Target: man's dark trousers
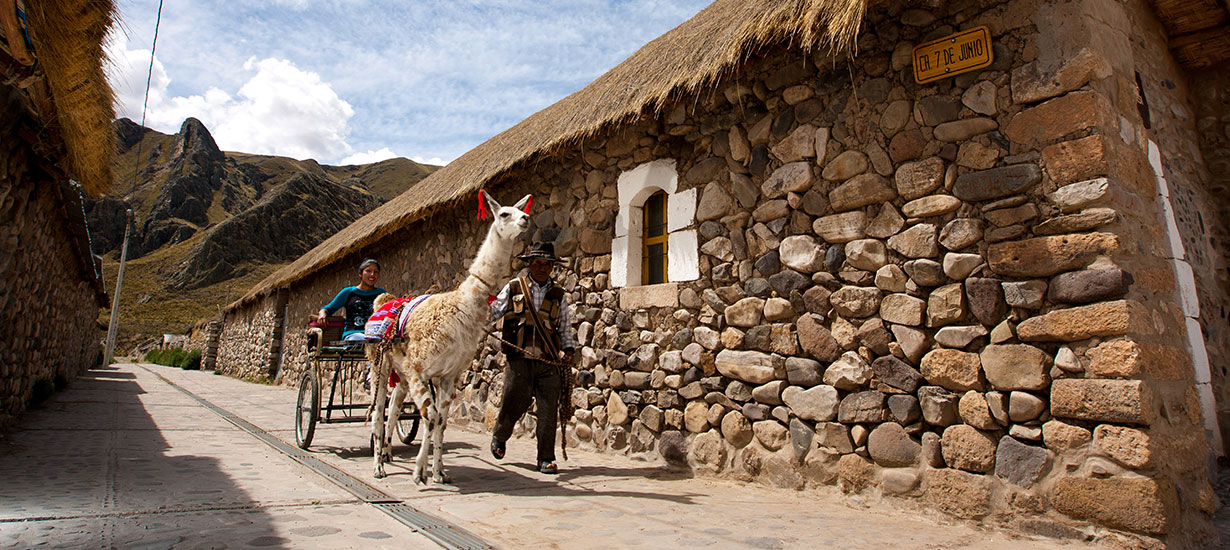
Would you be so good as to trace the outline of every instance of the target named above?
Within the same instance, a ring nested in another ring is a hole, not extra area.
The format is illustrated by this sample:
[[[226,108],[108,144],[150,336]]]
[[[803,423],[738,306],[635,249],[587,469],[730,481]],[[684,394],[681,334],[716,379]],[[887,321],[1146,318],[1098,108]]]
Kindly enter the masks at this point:
[[[514,425],[528,409],[533,398],[537,403],[536,437],[537,441],[537,459],[540,463],[555,461],[554,450],[557,424],[559,392],[561,383],[557,367],[537,360],[521,358],[510,358],[505,373],[503,397],[495,428],[494,436],[501,441],[507,441],[512,434]]]

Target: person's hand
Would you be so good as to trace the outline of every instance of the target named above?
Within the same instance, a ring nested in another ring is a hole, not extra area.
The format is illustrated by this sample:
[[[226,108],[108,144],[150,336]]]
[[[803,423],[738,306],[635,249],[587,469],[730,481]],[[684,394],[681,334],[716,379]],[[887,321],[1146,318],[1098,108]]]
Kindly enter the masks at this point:
[[[318,325],[324,326],[326,322],[327,318],[327,313],[322,310],[318,312],[317,321]]]
[[[563,353],[562,361],[567,364],[571,364],[574,362],[575,354],[575,349],[564,350]]]

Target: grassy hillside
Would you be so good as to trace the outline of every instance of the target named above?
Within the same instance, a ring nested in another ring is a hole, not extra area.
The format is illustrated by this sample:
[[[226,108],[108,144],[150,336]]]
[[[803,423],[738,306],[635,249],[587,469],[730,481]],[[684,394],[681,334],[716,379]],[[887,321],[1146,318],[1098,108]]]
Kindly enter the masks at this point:
[[[162,134],[122,119],[116,122],[118,150],[113,162],[115,181],[110,192],[87,206],[87,216],[97,252],[103,256],[107,291],[113,293],[118,268],[124,209],[133,209],[136,222],[129,244],[129,254],[120,301],[118,354],[168,333],[183,333],[195,323],[213,315],[225,304],[363,214],[412,187],[439,168],[400,158],[364,165],[326,166],[314,160],[220,151],[201,122],[188,118],[177,135]],[[319,209],[327,209],[335,224],[303,224],[303,219],[315,219]],[[106,323],[111,311],[103,308],[98,317]]]

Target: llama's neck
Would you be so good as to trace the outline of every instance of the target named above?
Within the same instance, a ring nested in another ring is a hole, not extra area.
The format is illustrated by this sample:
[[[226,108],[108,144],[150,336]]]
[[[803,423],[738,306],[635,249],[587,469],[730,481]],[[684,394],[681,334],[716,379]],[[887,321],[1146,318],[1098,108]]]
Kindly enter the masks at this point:
[[[502,286],[511,266],[511,255],[514,239],[506,239],[497,235],[494,224],[489,230],[488,234],[480,248],[469,269],[466,279],[460,284],[459,289],[463,295],[473,298],[479,303],[485,305],[487,296],[496,293]]]

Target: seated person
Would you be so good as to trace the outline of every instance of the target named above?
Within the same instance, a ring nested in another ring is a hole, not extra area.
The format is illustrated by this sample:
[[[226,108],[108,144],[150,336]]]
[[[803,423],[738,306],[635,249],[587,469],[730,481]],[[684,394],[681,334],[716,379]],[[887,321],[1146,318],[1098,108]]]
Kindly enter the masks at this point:
[[[380,265],[375,259],[366,259],[359,265],[360,283],[356,286],[346,287],[339,292],[332,301],[321,309],[318,314],[318,322],[323,324],[328,316],[339,309],[345,308],[346,312],[343,340],[361,342],[365,341],[364,330],[365,324],[374,311],[373,302],[377,296],[386,293],[385,289],[375,286],[380,276]]]

